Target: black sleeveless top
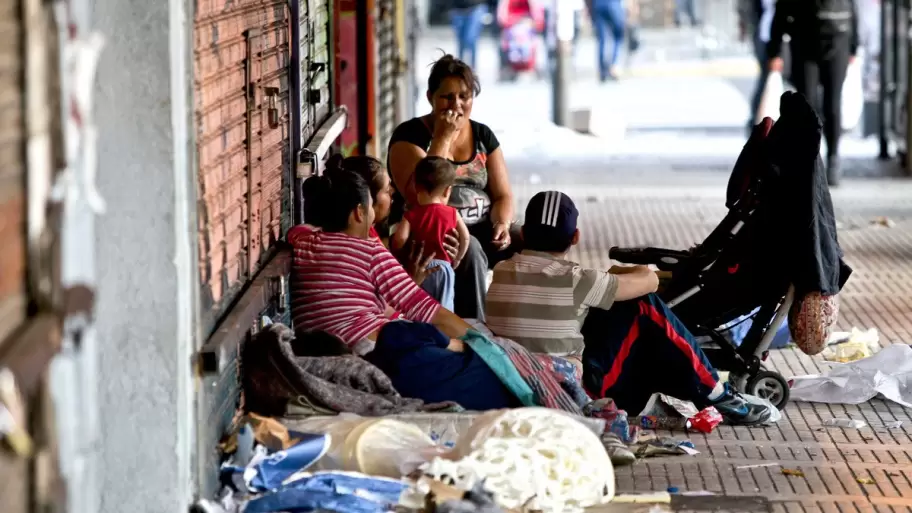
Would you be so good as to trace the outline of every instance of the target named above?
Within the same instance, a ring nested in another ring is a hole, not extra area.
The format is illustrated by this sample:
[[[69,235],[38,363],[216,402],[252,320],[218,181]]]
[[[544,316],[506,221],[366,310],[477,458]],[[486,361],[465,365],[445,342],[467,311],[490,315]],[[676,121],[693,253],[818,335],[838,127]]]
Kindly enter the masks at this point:
[[[498,149],[500,144],[493,132],[486,125],[470,120],[474,145],[473,153],[469,160],[461,162],[451,161],[456,167],[457,178],[451,196],[449,205],[457,209],[466,224],[470,226],[487,220],[491,203],[488,193],[488,182],[487,161],[488,155]],[[427,151],[430,147],[432,136],[431,130],[421,117],[416,117],[399,125],[391,136],[389,147],[398,142],[409,142]],[[394,223],[401,219],[405,204],[404,199],[398,190],[395,190],[389,222]],[[389,170],[389,161],[386,166]]]

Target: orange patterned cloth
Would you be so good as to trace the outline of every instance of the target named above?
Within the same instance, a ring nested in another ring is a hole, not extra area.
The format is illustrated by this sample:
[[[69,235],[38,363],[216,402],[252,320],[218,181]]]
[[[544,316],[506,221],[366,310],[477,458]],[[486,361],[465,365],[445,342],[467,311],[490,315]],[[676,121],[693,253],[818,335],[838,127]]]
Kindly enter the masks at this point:
[[[814,355],[819,353],[825,348],[833,327],[838,319],[839,302],[837,295],[826,296],[818,292],[812,292],[793,303],[788,316],[788,322],[791,338],[802,351],[809,355]]]

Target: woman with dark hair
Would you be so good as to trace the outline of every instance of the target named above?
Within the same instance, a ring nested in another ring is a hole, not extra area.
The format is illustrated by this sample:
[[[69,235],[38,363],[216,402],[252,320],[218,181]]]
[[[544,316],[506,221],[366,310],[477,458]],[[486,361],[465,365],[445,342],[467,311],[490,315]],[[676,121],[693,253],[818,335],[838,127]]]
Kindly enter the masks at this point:
[[[360,176],[368,185],[373,206],[374,221],[369,231],[371,238],[384,242],[375,227],[385,225],[390,214],[392,189],[389,175],[380,161],[372,156],[355,156],[345,157],[336,153],[327,161],[325,174],[331,177],[340,171],[352,172]],[[433,255],[424,255],[423,247],[415,245],[408,252],[397,256],[414,281],[439,302],[447,290],[452,290],[454,279],[451,272],[437,272],[431,263]],[[305,222],[318,226],[319,212],[314,212],[310,218],[307,214],[307,203],[305,203]]]
[[[484,319],[484,299],[487,270],[499,261],[509,258],[517,250],[518,229],[512,236],[514,205],[506,166],[499,141],[487,126],[470,119],[474,99],[480,92],[480,82],[471,67],[451,55],[445,55],[434,64],[428,79],[427,98],[432,108],[430,113],[404,122],[396,128],[389,143],[388,166],[396,192],[393,198],[391,221],[397,222],[406,208],[417,203],[414,179],[415,166],[425,156],[436,156],[448,159],[457,167],[457,181],[451,194],[450,205],[457,209],[472,235],[468,252],[456,271],[455,312],[463,318]],[[455,256],[457,241],[454,233],[446,248]]]
[[[484,361],[460,340],[470,328],[466,322],[442,307],[414,283],[394,257],[369,234],[374,221],[374,209],[368,184],[360,175],[342,169],[326,175],[308,178],[303,185],[304,198],[311,212],[319,212],[320,228],[300,224],[289,231],[287,240],[294,247],[291,279],[292,317],[296,330],[322,331],[338,338],[354,352],[374,364],[390,377],[394,386],[403,396],[418,398],[428,402],[454,401],[466,408],[481,410],[517,406],[519,402]],[[386,313],[387,305],[396,308],[405,320],[393,320]]]

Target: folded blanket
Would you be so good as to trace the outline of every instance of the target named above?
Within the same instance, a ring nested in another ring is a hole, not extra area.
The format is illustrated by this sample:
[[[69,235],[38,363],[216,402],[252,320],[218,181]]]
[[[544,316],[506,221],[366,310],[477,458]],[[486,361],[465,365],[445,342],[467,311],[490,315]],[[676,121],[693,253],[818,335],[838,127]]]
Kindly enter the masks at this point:
[[[356,356],[316,357],[296,357],[290,345],[296,334],[283,324],[273,324],[245,343],[240,353],[240,369],[244,393],[244,408],[248,411],[275,416],[284,414],[288,402],[297,400],[303,395],[310,402],[337,412],[349,412],[367,416],[380,416],[389,414],[422,411],[451,411],[459,406],[454,403],[425,404],[422,400],[402,397],[394,388],[386,375],[370,363]]]
[[[518,371],[515,365],[502,347],[475,330],[470,330],[462,339],[485,363],[497,376],[510,392],[517,397],[524,406],[538,406],[539,404],[537,396],[525,379]]]
[[[565,411],[583,416],[582,407],[589,402],[589,398],[579,384],[574,365],[560,358],[544,354],[534,354],[512,340],[495,336],[484,324],[477,321],[468,321],[480,333],[502,348],[513,364],[520,375],[536,394],[537,404],[546,407]]]

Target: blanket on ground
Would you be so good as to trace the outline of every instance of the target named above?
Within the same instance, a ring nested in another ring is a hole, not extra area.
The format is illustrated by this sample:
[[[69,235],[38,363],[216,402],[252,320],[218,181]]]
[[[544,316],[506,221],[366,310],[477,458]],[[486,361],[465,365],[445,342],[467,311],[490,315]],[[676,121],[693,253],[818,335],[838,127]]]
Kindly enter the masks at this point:
[[[356,356],[314,357],[300,357],[295,355],[291,345],[295,335],[293,330],[283,324],[272,324],[243,344],[240,354],[240,370],[244,395],[244,408],[249,411],[271,416],[282,416],[289,401],[298,401],[302,395],[308,402],[339,412],[350,412],[365,416],[374,416],[421,411],[453,411],[460,408],[454,403],[425,404],[422,400],[402,397],[393,387],[388,377],[372,364]]]
[[[477,330],[503,349],[521,376],[533,390],[540,405],[545,407],[562,410],[579,415],[583,415],[582,407],[591,401],[581,385],[576,367],[565,359],[544,354],[534,354],[512,340],[496,336],[483,323],[477,321],[468,321]]]

